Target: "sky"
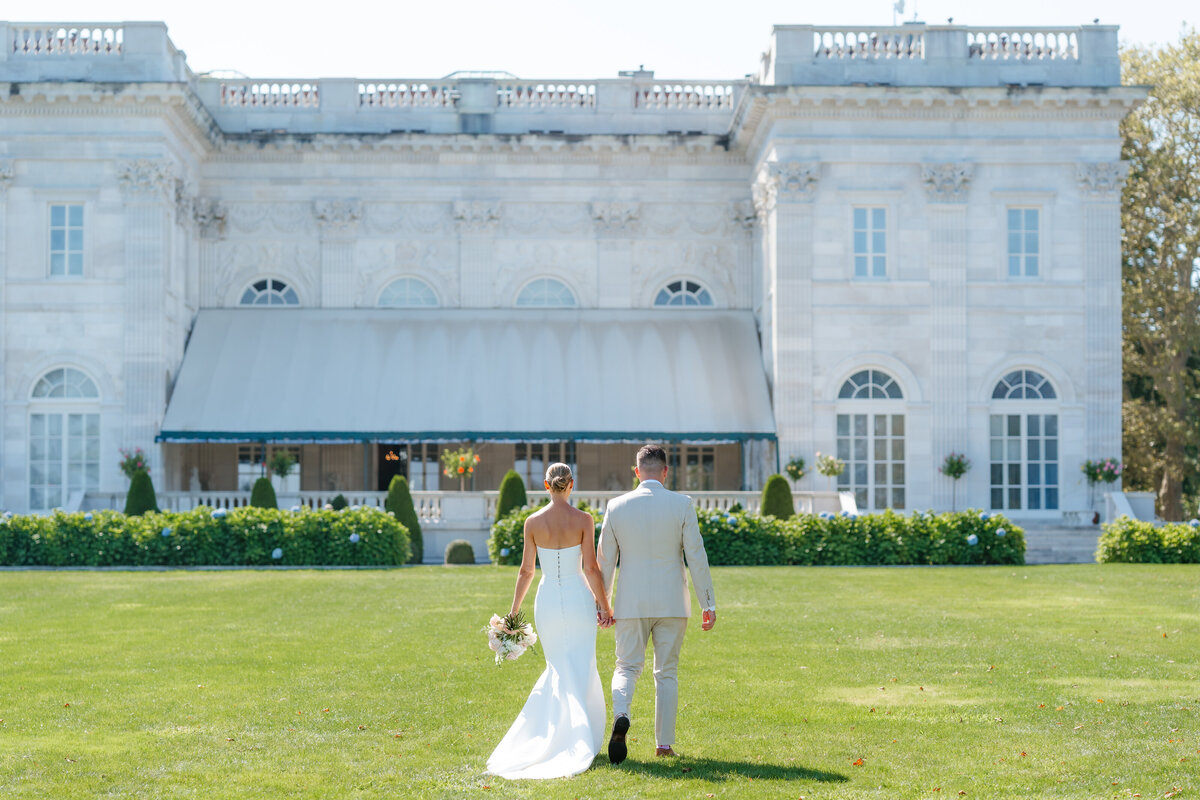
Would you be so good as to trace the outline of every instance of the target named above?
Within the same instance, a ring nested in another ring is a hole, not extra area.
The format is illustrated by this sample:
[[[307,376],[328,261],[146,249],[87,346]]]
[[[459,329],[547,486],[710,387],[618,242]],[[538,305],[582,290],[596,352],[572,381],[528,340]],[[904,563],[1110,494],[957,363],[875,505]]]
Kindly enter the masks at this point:
[[[756,70],[760,53],[768,47],[773,24],[876,26],[916,18],[929,24],[943,24],[952,16],[955,24],[1018,27],[1099,23],[1120,25],[1123,44],[1162,44],[1177,40],[1185,22],[1196,25],[1200,2],[1179,0],[1013,0],[985,3],[978,0],[906,0],[902,15],[894,11],[895,0],[844,0],[834,3],[774,0],[675,0],[607,0],[582,3],[572,0],[392,0],[340,0],[316,4],[223,0],[50,0],[36,5],[37,17],[13,16],[9,21],[90,22],[162,20],[193,71],[233,70],[258,79],[353,77],[364,79],[439,78],[457,70],[504,70],[523,78],[564,79],[617,78],[617,71],[646,67],[665,79],[736,79]]]

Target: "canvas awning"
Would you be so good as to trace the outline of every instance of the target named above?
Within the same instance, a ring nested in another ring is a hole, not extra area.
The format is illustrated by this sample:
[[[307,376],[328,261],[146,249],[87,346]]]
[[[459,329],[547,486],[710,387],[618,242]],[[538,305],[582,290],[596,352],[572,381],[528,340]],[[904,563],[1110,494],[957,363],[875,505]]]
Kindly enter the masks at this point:
[[[773,416],[753,317],[745,311],[681,309],[626,310],[326,309],[239,308],[203,310],[198,315],[164,419],[159,441],[513,441],[530,440],[641,441],[651,439],[693,442],[775,438]]]

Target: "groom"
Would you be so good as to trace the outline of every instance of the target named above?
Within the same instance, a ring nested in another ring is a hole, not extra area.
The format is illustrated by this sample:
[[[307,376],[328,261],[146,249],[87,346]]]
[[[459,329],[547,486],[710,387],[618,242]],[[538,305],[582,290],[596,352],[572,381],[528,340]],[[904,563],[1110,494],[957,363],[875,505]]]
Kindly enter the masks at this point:
[[[612,681],[614,723],[608,750],[610,761],[616,765],[627,757],[626,734],[630,726],[629,716],[635,685],[644,665],[647,640],[653,640],[654,652],[656,756],[672,756],[678,700],[677,662],[690,611],[684,558],[703,609],[702,631],[712,630],[716,619],[714,589],[693,503],[687,496],[669,491],[664,486],[668,468],[664,448],[650,444],[639,449],[635,471],[641,483],[636,489],[608,502],[597,553],[606,593],[612,593],[615,625],[616,667]],[[612,592],[614,570],[620,563],[621,579]]]

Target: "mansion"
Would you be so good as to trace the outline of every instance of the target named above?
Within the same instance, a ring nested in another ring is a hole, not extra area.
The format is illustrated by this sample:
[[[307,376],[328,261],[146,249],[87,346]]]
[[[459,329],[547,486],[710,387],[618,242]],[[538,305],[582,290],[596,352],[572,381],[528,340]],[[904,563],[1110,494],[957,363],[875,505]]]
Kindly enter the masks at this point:
[[[977,507],[1037,520],[1088,508],[1082,461],[1121,455],[1120,119],[1145,98],[1145,89],[1121,86],[1116,27],[982,28],[914,23],[873,29],[777,25],[753,74],[731,81],[666,80],[645,69],[584,81],[518,78],[503,72],[456,73],[443,78],[255,79],[232,73],[194,74],[160,22],[0,24],[0,508],[19,512],[90,507],[126,489],[119,450],[144,449],[159,492],[245,491],[275,450],[289,449],[299,466],[281,489],[291,492],[381,491],[399,473],[418,491],[460,489],[438,464],[445,450],[471,446],[482,460],[466,489],[494,489],[510,467],[540,489],[543,467],[559,459],[576,465],[580,490],[626,490],[636,447],[649,440],[668,445],[673,487],[686,491],[752,491],[796,457],[810,466],[797,490],[852,492],[859,510]],[[965,453],[973,466],[957,486],[938,469],[950,452]],[[818,452],[842,458],[846,471],[830,480],[813,470]]]

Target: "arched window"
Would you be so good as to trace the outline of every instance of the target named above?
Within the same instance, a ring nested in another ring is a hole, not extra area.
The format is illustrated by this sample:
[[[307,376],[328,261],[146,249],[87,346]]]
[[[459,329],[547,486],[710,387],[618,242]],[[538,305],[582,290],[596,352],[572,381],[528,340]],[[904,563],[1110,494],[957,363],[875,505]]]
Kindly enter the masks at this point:
[[[995,386],[992,395],[993,403],[989,417],[990,503],[993,510],[1055,510],[1059,509],[1058,419],[1055,390],[1046,377],[1036,371],[1023,369],[1007,373]]]
[[[411,277],[404,277],[393,281],[384,288],[379,297],[378,305],[384,307],[433,307],[438,305],[438,300],[432,288],[422,280]]]
[[[28,477],[30,511],[43,511],[63,506],[74,495],[99,488],[100,456],[99,392],[94,381],[78,369],[63,367],[48,371],[35,384],[31,394],[29,421]]]
[[[565,307],[575,307],[577,303],[575,296],[565,284],[558,280],[551,278],[539,278],[532,281],[522,288],[517,297],[516,306]]]
[[[87,375],[77,369],[69,368],[60,368],[49,371],[41,377],[35,385],[31,395],[35,399],[48,398],[52,399],[73,398],[85,398],[90,399],[99,397],[99,393],[95,384]]]
[[[713,306],[713,301],[710,292],[696,281],[681,279],[669,283],[658,292],[654,302],[654,306]]]
[[[996,385],[992,395],[992,399],[1056,399],[1056,394],[1052,385],[1044,376],[1034,370],[1015,370],[1005,375]]]
[[[903,395],[899,386],[889,375],[879,370],[870,369],[857,372],[848,378],[842,386],[838,395],[838,399],[902,399]]]
[[[846,380],[839,391],[836,428],[837,456],[847,466],[838,478],[838,490],[854,492],[858,507],[862,510],[902,509],[906,507],[905,407],[901,387],[891,376],[881,370],[867,369],[855,373]]]
[[[245,289],[239,301],[240,305],[299,305],[298,297],[295,291],[282,280],[269,278],[256,281]]]

